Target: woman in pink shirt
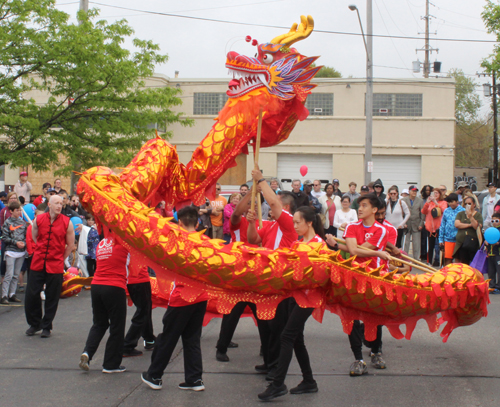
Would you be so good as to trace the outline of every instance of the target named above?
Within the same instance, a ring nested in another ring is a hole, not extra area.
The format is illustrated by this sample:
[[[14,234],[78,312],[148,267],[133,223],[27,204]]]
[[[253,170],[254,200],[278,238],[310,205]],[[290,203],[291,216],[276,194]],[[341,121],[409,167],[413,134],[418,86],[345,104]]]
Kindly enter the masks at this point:
[[[239,193],[233,193],[229,198],[229,202],[224,208],[223,231],[223,236],[226,244],[229,244],[231,240],[230,219],[236,205],[240,202],[241,196]]]

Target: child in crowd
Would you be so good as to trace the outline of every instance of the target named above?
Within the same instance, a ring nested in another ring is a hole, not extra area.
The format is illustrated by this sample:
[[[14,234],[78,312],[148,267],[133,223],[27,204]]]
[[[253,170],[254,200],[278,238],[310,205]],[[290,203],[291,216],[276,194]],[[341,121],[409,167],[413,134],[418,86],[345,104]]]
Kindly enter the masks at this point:
[[[500,294],[500,242],[490,245],[486,240],[484,243],[487,248],[488,258],[488,277],[490,280],[489,284],[489,288],[494,290],[490,294]],[[500,228],[500,213],[498,211],[492,215],[491,222],[494,228]]]
[[[5,250],[6,272],[2,285],[2,297],[0,301],[1,304],[9,304],[9,302],[22,302],[15,295],[17,288],[18,277],[20,273],[26,254],[26,237],[27,227],[26,223],[22,218],[21,204],[17,201],[11,201],[8,206],[11,216],[5,220],[2,229],[2,239],[5,243]]]
[[[87,262],[87,269],[89,276],[93,277],[95,272],[96,266],[96,250],[100,240],[99,236],[93,215],[89,213],[85,217],[87,221],[87,225],[90,229],[87,235],[87,254],[85,258]]]

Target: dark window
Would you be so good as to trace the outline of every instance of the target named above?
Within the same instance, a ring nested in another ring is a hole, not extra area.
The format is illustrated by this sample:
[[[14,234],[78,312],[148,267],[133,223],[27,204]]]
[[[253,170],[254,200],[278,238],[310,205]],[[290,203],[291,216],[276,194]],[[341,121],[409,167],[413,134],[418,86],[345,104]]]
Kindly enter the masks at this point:
[[[217,115],[224,106],[228,98],[228,96],[224,93],[194,93],[194,103],[193,114],[198,115]]]
[[[333,116],[333,101],[334,97],[333,93],[313,93],[308,96],[305,105],[308,110],[311,116]]]
[[[403,94],[375,93],[373,96],[373,116],[422,116],[422,111],[423,99],[422,94]]]

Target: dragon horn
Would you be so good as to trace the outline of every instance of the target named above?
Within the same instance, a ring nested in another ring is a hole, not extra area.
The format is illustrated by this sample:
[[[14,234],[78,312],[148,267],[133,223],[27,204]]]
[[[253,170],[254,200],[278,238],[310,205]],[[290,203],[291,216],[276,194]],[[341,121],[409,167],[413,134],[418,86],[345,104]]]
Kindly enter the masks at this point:
[[[289,32],[274,38],[270,43],[277,44],[282,44],[288,47],[297,42],[308,37],[312,33],[314,26],[314,22],[313,18],[309,14],[307,17],[302,15],[301,18],[301,24],[297,27],[297,23],[293,24]]]

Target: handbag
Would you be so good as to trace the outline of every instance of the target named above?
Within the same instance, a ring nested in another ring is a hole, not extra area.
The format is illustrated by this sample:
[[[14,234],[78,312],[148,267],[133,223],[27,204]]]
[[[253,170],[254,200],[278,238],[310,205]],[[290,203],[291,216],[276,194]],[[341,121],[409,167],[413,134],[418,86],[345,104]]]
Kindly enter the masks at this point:
[[[467,231],[466,230],[466,235],[464,241],[459,249],[464,250],[470,252],[474,252],[478,250],[479,246],[479,243],[478,238],[476,233],[472,234]]]
[[[484,244],[483,244],[474,257],[474,258],[470,264],[470,268],[471,267],[479,271],[483,274],[488,274],[488,260],[487,262],[488,257],[486,252],[484,249]]]

